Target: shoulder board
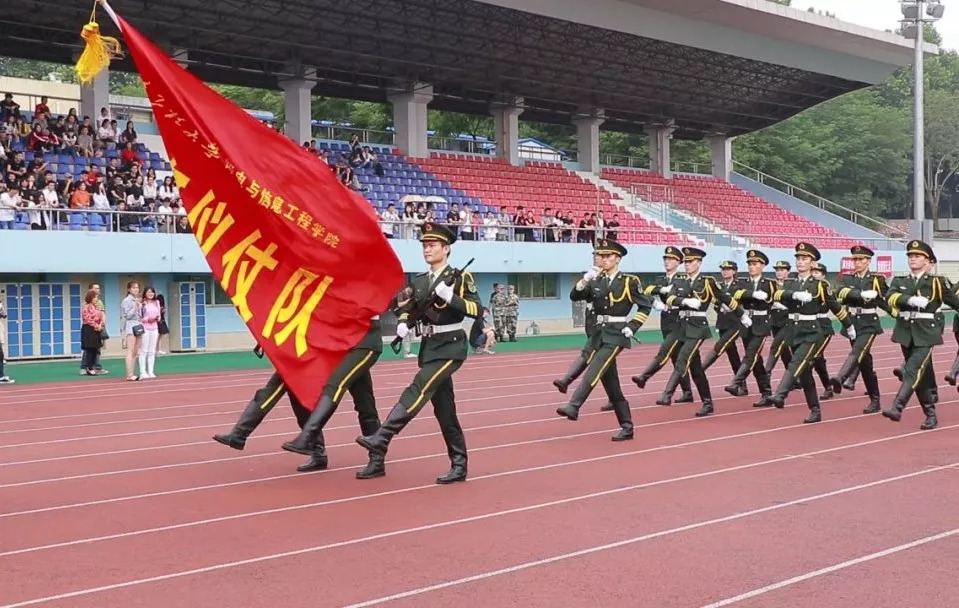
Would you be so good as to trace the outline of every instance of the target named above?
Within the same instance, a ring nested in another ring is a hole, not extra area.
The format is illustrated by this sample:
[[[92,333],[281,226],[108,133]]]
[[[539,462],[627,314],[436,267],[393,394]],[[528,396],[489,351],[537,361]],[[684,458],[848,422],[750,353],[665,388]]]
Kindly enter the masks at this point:
[[[627,278],[636,279],[634,280],[640,281],[640,277],[637,275],[629,273],[623,273],[623,276]]]
[[[416,275],[415,274],[415,278],[419,278],[428,276],[429,273],[428,272],[424,272]]]

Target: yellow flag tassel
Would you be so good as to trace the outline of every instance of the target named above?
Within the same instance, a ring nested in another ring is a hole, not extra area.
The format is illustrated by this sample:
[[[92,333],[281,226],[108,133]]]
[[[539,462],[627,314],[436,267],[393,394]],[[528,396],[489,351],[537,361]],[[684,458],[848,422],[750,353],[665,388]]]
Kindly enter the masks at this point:
[[[82,84],[90,84],[98,74],[109,66],[111,60],[122,57],[122,49],[119,41],[115,38],[101,35],[99,26],[95,20],[96,3],[89,23],[84,26],[81,33],[81,37],[85,42],[85,48],[78,60],[75,69],[78,78]]]

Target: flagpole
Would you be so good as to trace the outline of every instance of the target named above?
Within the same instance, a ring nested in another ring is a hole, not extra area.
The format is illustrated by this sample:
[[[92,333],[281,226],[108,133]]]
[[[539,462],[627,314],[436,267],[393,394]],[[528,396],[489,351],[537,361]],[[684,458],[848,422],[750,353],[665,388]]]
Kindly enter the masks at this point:
[[[106,0],[95,0],[106,12],[113,22],[119,27],[120,27],[119,19],[117,15],[109,4]]]

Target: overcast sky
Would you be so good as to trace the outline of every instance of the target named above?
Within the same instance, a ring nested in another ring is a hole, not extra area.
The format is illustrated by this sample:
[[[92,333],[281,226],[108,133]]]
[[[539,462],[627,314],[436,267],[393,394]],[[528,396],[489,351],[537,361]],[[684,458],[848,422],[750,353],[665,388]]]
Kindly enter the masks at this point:
[[[833,13],[841,20],[880,30],[897,28],[902,17],[899,0],[793,0],[792,7],[805,10],[811,6],[816,9]],[[946,8],[944,17],[936,23],[936,27],[943,37],[943,46],[948,49],[959,49],[959,0],[942,0]]]

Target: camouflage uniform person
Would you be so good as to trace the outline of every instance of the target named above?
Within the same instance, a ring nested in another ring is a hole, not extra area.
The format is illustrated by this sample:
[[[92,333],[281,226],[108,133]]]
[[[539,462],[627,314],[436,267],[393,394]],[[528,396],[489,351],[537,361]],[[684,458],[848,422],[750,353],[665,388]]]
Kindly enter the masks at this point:
[[[490,297],[489,308],[493,317],[495,335],[498,342],[504,342],[504,322],[507,311],[508,298],[503,284],[496,284],[494,293]]]
[[[519,298],[515,291],[515,287],[509,284],[508,290],[503,318],[503,329],[508,336],[510,342],[516,342],[516,329],[519,311]]]

